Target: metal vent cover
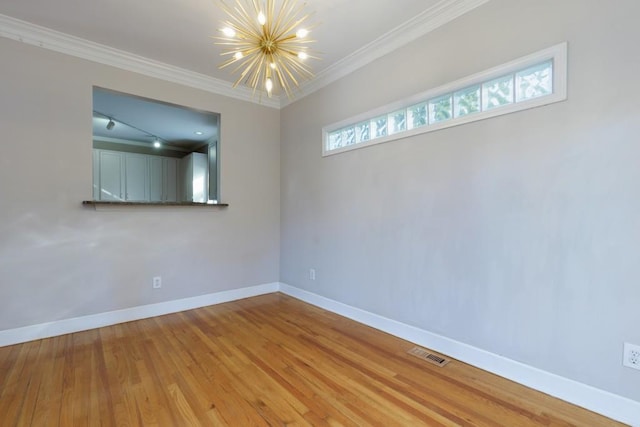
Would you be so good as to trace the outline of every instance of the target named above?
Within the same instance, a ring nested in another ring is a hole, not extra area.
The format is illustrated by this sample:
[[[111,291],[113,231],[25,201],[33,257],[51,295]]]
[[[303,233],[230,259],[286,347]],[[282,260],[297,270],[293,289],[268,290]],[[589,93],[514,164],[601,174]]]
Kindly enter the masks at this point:
[[[428,362],[436,365],[440,367],[443,367],[450,362],[450,359],[437,355],[433,353],[426,349],[417,346],[408,350],[408,354],[416,357]]]

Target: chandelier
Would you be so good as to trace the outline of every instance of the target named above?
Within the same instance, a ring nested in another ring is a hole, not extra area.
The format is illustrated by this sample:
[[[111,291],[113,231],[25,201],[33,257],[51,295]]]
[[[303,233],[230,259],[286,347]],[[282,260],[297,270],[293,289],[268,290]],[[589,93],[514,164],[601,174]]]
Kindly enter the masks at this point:
[[[222,32],[223,36],[217,37],[217,44],[224,46],[222,56],[228,57],[218,68],[233,67],[232,73],[240,75],[233,85],[234,88],[242,83],[253,89],[253,93],[265,91],[270,98],[273,92],[283,90],[291,99],[293,88],[299,88],[300,83],[313,77],[312,70],[304,63],[308,58],[319,59],[308,50],[308,44],[315,42],[307,38],[310,29],[302,27],[312,14],[305,12],[305,4],[299,5],[296,0],[282,0],[280,7],[276,9],[274,0],[235,0],[235,4],[228,4],[224,0],[220,0],[220,4],[227,16]]]

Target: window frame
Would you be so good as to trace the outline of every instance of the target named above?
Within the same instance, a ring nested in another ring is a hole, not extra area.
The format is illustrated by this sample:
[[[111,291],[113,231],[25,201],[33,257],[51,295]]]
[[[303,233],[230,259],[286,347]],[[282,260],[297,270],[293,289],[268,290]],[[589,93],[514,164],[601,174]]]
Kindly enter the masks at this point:
[[[383,106],[324,127],[322,131],[322,156],[324,157],[370,146],[406,138],[451,127],[551,104],[567,100],[567,41],[489,69]],[[409,113],[405,112],[405,130],[377,138],[374,138],[370,128],[369,140],[329,150],[329,135],[333,132],[384,116],[389,116],[401,110],[423,103],[427,105],[427,114],[430,115],[430,102],[445,95],[451,95],[452,118],[433,123],[429,120],[426,125],[409,128]],[[513,102],[484,111],[480,98],[480,111],[455,117],[454,93],[476,85],[480,86],[481,98],[483,84],[513,73],[514,87]],[[515,87],[516,73],[548,61],[552,61],[552,93],[516,102],[517,87]]]

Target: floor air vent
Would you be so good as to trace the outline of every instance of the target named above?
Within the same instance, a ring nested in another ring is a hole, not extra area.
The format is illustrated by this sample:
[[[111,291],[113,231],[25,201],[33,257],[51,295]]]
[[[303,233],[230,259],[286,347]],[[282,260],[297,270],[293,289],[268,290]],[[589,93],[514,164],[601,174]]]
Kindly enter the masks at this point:
[[[411,355],[436,365],[442,367],[449,363],[450,359],[445,358],[438,355],[434,354],[423,348],[415,346],[407,352]]]

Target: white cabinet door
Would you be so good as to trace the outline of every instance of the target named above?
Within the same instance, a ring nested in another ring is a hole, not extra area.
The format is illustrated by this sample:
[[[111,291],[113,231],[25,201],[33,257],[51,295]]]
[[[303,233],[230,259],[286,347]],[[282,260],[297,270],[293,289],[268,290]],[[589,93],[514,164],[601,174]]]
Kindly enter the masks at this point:
[[[193,195],[192,179],[193,173],[192,163],[190,154],[180,159],[179,164],[179,175],[178,179],[179,187],[180,194],[179,195],[181,202],[185,202],[192,201]]]
[[[150,201],[155,202],[160,202],[165,200],[164,191],[164,167],[165,159],[158,156],[150,156],[149,161],[149,167]]]
[[[177,159],[157,156],[149,156],[149,175],[150,201],[155,202],[173,202],[177,201]]]
[[[165,158],[164,161],[163,177],[164,195],[164,201],[168,201],[175,202],[178,200],[177,193],[177,181],[178,159],[174,158]]]
[[[99,193],[97,200],[110,201],[120,201],[124,200],[123,187],[124,182],[123,178],[124,174],[123,165],[123,157],[121,153],[98,150],[98,164],[99,171],[97,174],[99,181],[98,185]]]
[[[125,181],[126,191],[126,201],[149,201],[148,178],[148,156],[137,154],[125,153],[125,171],[126,177]]]

